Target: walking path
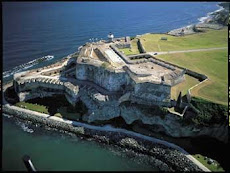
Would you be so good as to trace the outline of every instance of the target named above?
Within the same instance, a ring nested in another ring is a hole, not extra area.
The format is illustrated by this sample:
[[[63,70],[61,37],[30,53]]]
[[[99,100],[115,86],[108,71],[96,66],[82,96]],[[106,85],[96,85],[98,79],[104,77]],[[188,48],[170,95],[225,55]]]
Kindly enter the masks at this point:
[[[221,47],[217,48],[211,48],[197,49],[186,50],[176,51],[169,51],[165,52],[167,51],[164,52],[146,52],[152,55],[156,54],[157,53],[157,55],[168,54],[180,53],[195,52],[205,51],[220,50],[226,49],[229,47]]]

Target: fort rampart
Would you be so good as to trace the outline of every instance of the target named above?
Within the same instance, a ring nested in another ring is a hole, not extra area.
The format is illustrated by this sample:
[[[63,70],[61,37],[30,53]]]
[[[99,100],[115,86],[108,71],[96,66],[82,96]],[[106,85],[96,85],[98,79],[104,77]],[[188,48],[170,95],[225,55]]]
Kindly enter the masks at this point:
[[[63,82],[57,79],[41,77],[37,78],[33,78],[27,79],[23,81],[14,81],[14,86],[15,90],[18,94],[20,101],[24,101],[32,98],[39,97],[44,97],[50,95],[50,96],[54,94],[65,94],[65,97],[66,95],[68,101],[72,104],[76,104],[75,103],[78,99],[78,93],[79,89],[78,86],[74,85],[69,82]]]

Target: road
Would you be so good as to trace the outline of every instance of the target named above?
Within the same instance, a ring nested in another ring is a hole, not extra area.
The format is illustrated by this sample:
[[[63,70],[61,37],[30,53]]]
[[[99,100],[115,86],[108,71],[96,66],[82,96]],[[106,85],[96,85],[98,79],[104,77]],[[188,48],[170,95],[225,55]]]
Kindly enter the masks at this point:
[[[210,48],[198,49],[184,50],[178,51],[174,51],[160,52],[146,52],[148,53],[155,56],[154,54],[157,53],[157,55],[168,54],[180,53],[195,52],[206,51],[219,50],[228,49],[228,47],[221,47],[217,48]]]

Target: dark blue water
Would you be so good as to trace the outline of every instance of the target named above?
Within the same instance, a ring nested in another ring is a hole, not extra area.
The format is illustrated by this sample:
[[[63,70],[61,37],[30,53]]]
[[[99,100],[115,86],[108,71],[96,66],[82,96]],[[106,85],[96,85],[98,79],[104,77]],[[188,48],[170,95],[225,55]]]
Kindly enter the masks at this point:
[[[216,2],[129,2],[43,2],[17,3],[3,2],[3,70],[6,71],[18,65],[46,55],[53,55],[58,59],[77,50],[78,47],[86,42],[91,38],[106,39],[108,32],[112,32],[118,37],[127,35],[132,36],[149,32],[166,32],[173,29],[198,22],[198,18],[205,16],[209,12],[211,12],[217,9]]]
[[[3,71],[7,71],[16,66],[47,55],[54,55],[55,59],[39,64],[41,66],[61,58],[76,51],[78,47],[86,42],[91,38],[106,39],[108,32],[113,32],[115,37],[126,36],[134,36],[138,34],[143,34],[147,32],[164,32],[184,26],[199,22],[198,18],[206,16],[207,13],[218,9],[216,2],[143,2],[64,2],[30,2],[32,3],[3,2]],[[30,134],[25,124],[3,118],[3,156],[2,158],[4,170],[26,170],[21,160],[22,155],[27,153],[32,156],[35,163],[39,170],[140,170],[157,170],[153,164],[145,163],[132,159],[120,154],[116,154],[108,148],[100,146],[92,142],[84,141],[84,142],[77,138],[69,138],[57,133],[48,133],[44,130],[37,128],[33,128],[34,132]]]

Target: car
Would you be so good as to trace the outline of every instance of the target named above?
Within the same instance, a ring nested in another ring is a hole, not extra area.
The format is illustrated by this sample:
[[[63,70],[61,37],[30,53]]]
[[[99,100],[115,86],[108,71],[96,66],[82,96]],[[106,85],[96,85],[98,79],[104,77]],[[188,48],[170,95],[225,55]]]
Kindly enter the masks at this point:
[[[157,55],[159,53],[154,53],[154,55]]]

